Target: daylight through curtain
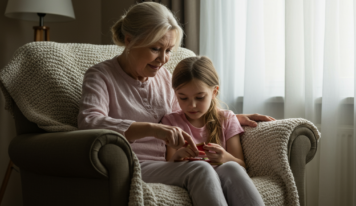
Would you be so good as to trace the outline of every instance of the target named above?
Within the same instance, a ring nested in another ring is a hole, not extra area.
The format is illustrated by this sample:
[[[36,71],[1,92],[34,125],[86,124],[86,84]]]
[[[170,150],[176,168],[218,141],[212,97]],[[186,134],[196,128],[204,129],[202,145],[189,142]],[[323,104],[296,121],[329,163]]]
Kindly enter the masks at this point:
[[[356,205],[356,143],[355,139],[356,117],[354,100],[355,92],[355,35],[354,28],[356,16],[356,0],[263,0],[227,0],[221,1],[205,0],[201,2],[200,31],[200,55],[206,55],[212,59],[219,74],[221,83],[220,98],[232,110],[237,113],[260,113],[272,116],[278,119],[287,118],[305,118],[317,125],[322,134],[317,154],[313,160],[307,165],[306,174],[306,187],[307,205],[312,206]]]

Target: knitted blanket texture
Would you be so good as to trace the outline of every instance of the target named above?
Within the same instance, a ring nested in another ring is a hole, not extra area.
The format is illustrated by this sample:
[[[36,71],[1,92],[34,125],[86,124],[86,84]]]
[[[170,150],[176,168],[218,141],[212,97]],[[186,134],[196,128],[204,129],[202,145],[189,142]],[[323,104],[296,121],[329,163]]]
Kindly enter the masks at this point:
[[[83,77],[87,69],[92,66],[122,53],[124,48],[113,45],[67,44],[61,44],[53,42],[33,42],[25,45],[18,49],[9,64],[0,70],[0,87],[4,95],[6,103],[5,108],[13,113],[15,103],[27,119],[35,123],[41,128],[50,132],[60,132],[77,130],[77,117],[79,110],[79,102],[81,95]],[[257,128],[245,127],[245,133],[240,137],[246,162],[248,173],[261,195],[266,205],[299,205],[298,193],[288,161],[288,139],[296,127],[303,126],[311,130],[317,139],[321,137],[315,125],[307,120],[298,118],[258,123]],[[129,205],[163,205],[193,205],[189,195],[185,189],[179,187],[161,184],[146,183],[142,181],[140,164],[134,152],[134,171],[131,183]],[[169,61],[166,65],[167,69],[172,72],[176,64],[185,57],[196,56],[189,50],[181,48],[173,53]]]

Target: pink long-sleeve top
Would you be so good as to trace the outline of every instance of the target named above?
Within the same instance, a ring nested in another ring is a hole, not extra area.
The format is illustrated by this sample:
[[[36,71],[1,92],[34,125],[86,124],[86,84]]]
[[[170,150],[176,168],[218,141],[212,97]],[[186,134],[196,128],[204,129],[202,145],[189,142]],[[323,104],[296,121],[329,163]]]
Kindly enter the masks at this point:
[[[134,79],[124,72],[117,61],[117,57],[100,63],[88,69],[84,75],[78,120],[78,129],[109,129],[120,133],[125,136],[125,132],[133,122],[144,122],[159,123],[164,115],[180,109],[173,90],[171,87],[171,74],[165,68],[161,68],[154,77],[150,77],[145,83]],[[165,161],[166,148],[164,141],[148,136],[130,143],[139,160],[150,160]]]

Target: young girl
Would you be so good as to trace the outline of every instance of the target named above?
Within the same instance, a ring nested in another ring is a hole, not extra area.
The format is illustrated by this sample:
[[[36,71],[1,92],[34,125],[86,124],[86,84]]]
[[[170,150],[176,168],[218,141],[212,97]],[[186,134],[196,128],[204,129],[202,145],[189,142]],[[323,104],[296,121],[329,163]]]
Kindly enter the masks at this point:
[[[213,164],[220,164],[215,169],[220,179],[224,194],[227,201],[228,205],[264,205],[263,201],[252,181],[246,173],[244,159],[239,134],[244,133],[243,129],[232,111],[220,109],[217,98],[219,87],[219,78],[211,60],[206,56],[186,58],[178,64],[173,73],[172,80],[172,85],[179,104],[182,110],[164,116],[162,123],[167,125],[178,126],[191,136],[196,144],[203,143],[204,145],[205,154]],[[173,162],[191,158],[196,156],[190,147],[183,147],[177,150],[167,146],[167,161]]]

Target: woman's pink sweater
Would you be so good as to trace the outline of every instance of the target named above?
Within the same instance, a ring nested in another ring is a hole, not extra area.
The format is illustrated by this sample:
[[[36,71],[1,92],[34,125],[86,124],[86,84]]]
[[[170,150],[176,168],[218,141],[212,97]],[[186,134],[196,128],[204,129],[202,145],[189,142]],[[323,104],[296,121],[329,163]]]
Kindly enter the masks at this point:
[[[165,68],[161,68],[154,77],[150,77],[145,83],[134,79],[124,72],[117,61],[117,57],[100,63],[88,69],[84,77],[82,89],[82,97],[80,101],[80,108],[78,118],[78,129],[109,129],[120,133],[125,136],[125,132],[133,122],[144,122],[159,123],[164,115],[180,109],[173,90],[171,87],[171,75]],[[140,160],[156,160],[165,161],[166,148],[164,141],[148,136],[131,143],[131,147]]]

